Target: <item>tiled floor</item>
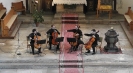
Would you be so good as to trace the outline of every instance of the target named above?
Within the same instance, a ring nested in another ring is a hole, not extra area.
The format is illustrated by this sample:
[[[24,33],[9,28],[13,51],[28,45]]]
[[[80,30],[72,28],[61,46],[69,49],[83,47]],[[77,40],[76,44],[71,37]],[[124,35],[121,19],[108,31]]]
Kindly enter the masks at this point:
[[[42,45],[42,49],[43,53],[42,52],[41,56],[35,55],[33,55],[29,53],[29,48],[27,51],[27,43],[26,36],[31,32],[33,28],[36,28],[42,35],[41,39],[46,39],[46,35],[45,34],[48,29],[49,29],[51,24],[40,24],[39,27],[34,27],[36,26],[32,23],[25,23],[23,24],[22,24],[18,34],[17,35],[15,39],[0,39],[0,43],[4,43],[4,45],[2,44],[0,44],[0,73],[40,73],[59,73],[58,62],[59,58],[59,54],[56,54],[51,51],[47,50],[46,44]],[[84,64],[84,73],[133,73],[133,49],[131,45],[120,24],[107,24],[109,25],[103,24],[80,24],[83,34],[86,33],[90,33],[92,28],[94,28],[100,31],[99,34],[100,36],[104,38],[105,37],[105,33],[111,28],[109,27],[114,27],[114,28],[119,35],[118,38],[119,38],[119,42],[116,45],[122,49],[122,54],[100,54],[99,49],[97,50],[97,54],[93,55],[90,54],[86,55],[83,54]],[[61,24],[55,24],[56,28],[61,32]],[[88,37],[84,36],[83,37],[83,41],[86,42],[87,42]],[[107,44],[106,43],[103,39],[102,47],[103,47]],[[18,52],[22,53],[20,54],[22,55],[17,55]],[[84,47],[83,50],[84,53],[86,51]],[[49,19],[48,20],[52,19],[49,17],[48,17]],[[20,41],[17,40],[19,39]],[[47,19],[45,20],[47,21]],[[18,36],[19,34],[19,38]]]

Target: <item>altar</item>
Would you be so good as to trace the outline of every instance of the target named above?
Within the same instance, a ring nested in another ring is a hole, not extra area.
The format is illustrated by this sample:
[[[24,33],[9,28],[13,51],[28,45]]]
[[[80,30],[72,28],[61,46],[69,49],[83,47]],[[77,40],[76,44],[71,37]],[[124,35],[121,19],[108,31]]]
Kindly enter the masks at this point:
[[[86,5],[87,7],[87,3],[86,0],[53,0],[52,5],[53,7],[56,3],[56,11],[57,13],[62,12],[79,12],[83,13],[83,6]]]

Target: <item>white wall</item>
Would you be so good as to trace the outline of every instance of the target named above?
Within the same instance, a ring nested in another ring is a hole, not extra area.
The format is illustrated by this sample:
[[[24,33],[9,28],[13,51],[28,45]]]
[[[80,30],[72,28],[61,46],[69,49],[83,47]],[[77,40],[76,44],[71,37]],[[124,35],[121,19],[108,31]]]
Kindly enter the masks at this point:
[[[11,8],[11,4],[12,2],[16,2],[23,1],[23,2],[25,6],[25,0],[0,0],[1,4],[2,2],[5,8],[6,7],[8,13]]]
[[[116,0],[117,2],[117,11],[121,14],[125,14],[127,11],[129,6],[130,7],[131,7],[133,11],[133,0]]]

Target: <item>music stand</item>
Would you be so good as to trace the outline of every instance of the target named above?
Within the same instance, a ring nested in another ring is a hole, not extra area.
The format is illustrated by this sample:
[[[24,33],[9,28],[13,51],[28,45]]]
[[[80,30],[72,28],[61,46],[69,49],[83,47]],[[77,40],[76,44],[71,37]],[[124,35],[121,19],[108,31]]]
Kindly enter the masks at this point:
[[[45,44],[46,43],[46,39],[42,40],[37,41],[37,44]]]
[[[59,46],[61,41],[62,43],[64,39],[64,37],[58,37],[54,40],[57,42],[59,42]],[[56,48],[56,50],[57,50],[57,49]],[[60,52],[60,49],[59,50]]]
[[[58,39],[57,37],[55,41],[58,42],[63,42],[64,38],[65,37],[58,37]]]
[[[86,36],[92,36],[94,34],[83,34]]]
[[[38,39],[37,44],[45,44],[46,43],[46,39],[42,39],[44,40],[39,40]],[[46,55],[45,52],[44,54]],[[43,48],[43,50],[44,50],[44,49]]]
[[[69,43],[72,42],[76,42],[76,38],[67,38],[67,40]],[[72,44],[71,47],[68,53],[71,53],[73,51],[74,47]]]
[[[67,38],[67,42],[76,42],[76,38]]]

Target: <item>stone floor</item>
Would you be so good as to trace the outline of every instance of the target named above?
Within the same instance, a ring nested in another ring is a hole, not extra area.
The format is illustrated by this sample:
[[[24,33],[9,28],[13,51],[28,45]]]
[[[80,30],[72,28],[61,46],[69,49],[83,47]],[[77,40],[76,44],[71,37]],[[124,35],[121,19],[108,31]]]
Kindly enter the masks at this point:
[[[30,54],[30,49],[27,49],[27,42],[26,37],[30,32],[31,34],[32,29],[35,28],[42,34],[42,39],[47,39],[45,34],[48,29],[49,29],[51,24],[49,22],[48,24],[44,23],[39,25],[39,27],[35,27],[35,24],[31,22],[32,23],[23,23],[20,28],[19,33],[18,32],[15,39],[0,39],[0,73],[41,73],[59,73],[59,69],[58,67],[59,63],[58,62],[59,58],[59,54],[56,54],[51,51],[47,50],[47,48],[46,44],[44,44],[42,45],[42,49],[43,53],[40,55],[34,55]],[[119,34],[118,39],[119,37],[119,41],[116,45],[122,49],[122,54],[101,54],[98,48],[97,53],[98,54],[92,55],[91,54],[85,55],[83,53],[84,67],[84,73],[133,73],[133,48],[130,43],[128,38],[125,33],[120,23],[114,23],[112,24],[79,24],[83,33],[90,33],[92,28],[94,28],[100,31],[99,34],[100,36],[104,38],[105,37],[105,33],[111,28],[109,27],[114,27],[114,28],[117,32]],[[61,32],[61,24],[55,24],[56,28]],[[53,16],[51,15],[52,16],[47,16],[45,17],[46,21],[51,20]],[[84,36],[83,37],[83,41],[86,42],[87,42],[88,37]],[[102,47],[103,47],[107,44],[106,43],[103,39],[102,43]],[[25,17],[25,21],[31,19],[26,18]],[[83,50],[84,53],[86,51],[84,47]],[[21,55],[17,55],[20,51]]]

